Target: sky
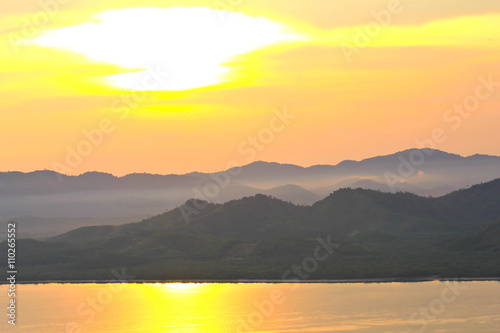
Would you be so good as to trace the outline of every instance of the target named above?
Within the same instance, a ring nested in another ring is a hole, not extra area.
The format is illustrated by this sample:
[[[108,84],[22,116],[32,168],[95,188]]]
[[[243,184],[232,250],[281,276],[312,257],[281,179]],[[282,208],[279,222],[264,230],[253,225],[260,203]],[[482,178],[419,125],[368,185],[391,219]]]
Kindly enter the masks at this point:
[[[500,4],[497,0],[385,0],[205,0],[190,1],[26,0],[1,4],[0,18],[0,171],[30,171],[47,169],[75,175],[90,171],[99,171],[122,175],[135,172],[146,172],[159,174],[218,171],[259,160],[301,165],[334,164],[347,159],[355,160],[392,153],[414,147],[431,147],[467,156],[475,153],[500,155]]]

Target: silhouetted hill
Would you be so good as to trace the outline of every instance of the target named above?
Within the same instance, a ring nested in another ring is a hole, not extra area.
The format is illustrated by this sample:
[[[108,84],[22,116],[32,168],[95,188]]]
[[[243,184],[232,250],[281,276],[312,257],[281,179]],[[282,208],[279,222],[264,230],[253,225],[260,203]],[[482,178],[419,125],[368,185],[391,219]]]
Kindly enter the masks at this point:
[[[457,221],[477,222],[482,221],[491,221],[499,217],[500,217],[500,206],[498,203],[498,198],[500,198],[500,178],[489,182],[473,186],[469,188],[453,192],[437,199],[440,204],[447,208],[450,216]]]
[[[343,238],[354,232],[362,232],[377,231],[398,236],[413,237],[424,237],[446,233],[455,233],[472,231],[483,228],[500,217],[500,179],[455,192],[442,198],[421,197],[410,193],[385,193],[377,191],[360,189],[341,189],[311,206],[297,206],[269,196],[257,195],[227,202],[223,204],[211,204],[207,202],[191,200],[178,208],[138,223],[112,227],[81,228],[51,239],[79,242],[78,238],[93,239],[87,233],[91,230],[96,230],[96,237],[100,238],[110,230],[115,230],[115,235],[123,231],[152,232],[163,231],[172,229],[223,238],[254,239],[271,239],[279,237],[311,235],[328,232]],[[183,216],[182,209],[189,218],[188,222]],[[86,236],[81,237],[80,232],[85,232]],[[189,214],[192,209],[195,213]]]
[[[450,242],[449,247],[455,250],[464,252],[479,251],[487,251],[494,252],[496,256],[500,250],[500,221],[492,224],[483,230],[476,232],[456,241]]]
[[[188,279],[281,278],[281,274],[291,265],[311,256],[318,243],[317,238],[337,243],[334,252],[310,278],[408,277],[425,275],[458,276],[494,276],[500,274],[500,226],[498,221],[500,217],[500,179],[452,193],[440,198],[422,197],[409,193],[389,193],[360,189],[341,189],[311,206],[298,206],[262,194],[218,204],[191,199],[177,208],[139,222],[116,226],[97,226],[80,228],[43,241],[18,240],[20,273],[20,279],[99,279],[110,278],[110,268],[124,266],[140,279]],[[1,242],[0,251],[6,250],[7,242]],[[186,212],[195,212],[186,220]]]
[[[222,203],[258,194],[265,194],[300,205],[310,205],[343,187],[379,190],[383,192],[405,191],[420,195],[431,195],[436,196],[500,177],[500,157],[481,155],[466,157],[430,149],[409,149],[398,153],[370,158],[359,161],[345,161],[335,165],[321,165],[308,167],[266,162],[255,162],[241,167],[239,174],[228,176],[228,172],[210,174],[198,172],[181,175],[134,174],[118,177],[106,173],[90,172],[77,176],[69,176],[46,170],[28,173],[12,172],[0,172],[0,221],[29,215],[55,221],[66,219],[70,227],[57,229],[63,231],[80,225],[76,221],[89,221],[88,225],[101,225],[112,219],[122,219],[127,221],[138,216],[152,216],[177,207],[192,197],[216,203]],[[37,231],[27,233],[35,238],[54,234],[53,229],[43,227],[44,223],[40,223],[40,228],[31,228]],[[390,173],[397,181],[390,184],[385,176]],[[379,208],[377,212],[379,218],[388,216]],[[400,170],[409,168],[411,172],[401,175]],[[460,213],[455,213],[452,219],[460,219]],[[413,222],[408,222],[406,229],[411,230]],[[211,188],[217,194],[211,195],[207,188]],[[475,218],[475,213],[470,213],[469,218]],[[414,218],[428,218],[420,215]],[[490,218],[487,213],[483,219]],[[345,224],[350,221],[346,216]]]

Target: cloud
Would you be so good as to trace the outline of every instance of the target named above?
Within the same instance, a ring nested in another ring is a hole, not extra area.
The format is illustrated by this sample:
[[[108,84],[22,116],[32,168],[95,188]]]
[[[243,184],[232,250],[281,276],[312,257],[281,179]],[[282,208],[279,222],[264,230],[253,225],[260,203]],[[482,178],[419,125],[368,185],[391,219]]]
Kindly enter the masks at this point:
[[[173,7],[165,9],[155,8],[138,8],[107,11],[96,16],[94,22],[47,31],[30,43],[45,47],[61,48],[83,54],[94,60],[118,65],[133,71],[108,77],[107,81],[114,86],[127,89],[146,90],[181,90],[197,88],[214,84],[222,81],[230,69],[223,64],[233,57],[278,42],[299,39],[298,35],[285,32],[285,27],[264,18],[249,17],[242,14],[215,10],[200,7],[196,8]],[[145,87],[141,84],[147,75],[147,70],[159,70],[169,73],[168,78],[153,87]]]

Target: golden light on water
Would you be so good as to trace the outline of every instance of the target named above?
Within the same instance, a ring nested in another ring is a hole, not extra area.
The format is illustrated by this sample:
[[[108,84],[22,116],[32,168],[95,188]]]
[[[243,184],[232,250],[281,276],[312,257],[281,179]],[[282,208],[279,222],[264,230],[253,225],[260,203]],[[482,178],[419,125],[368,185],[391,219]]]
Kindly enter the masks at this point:
[[[23,333],[63,332],[100,333],[217,333],[240,332],[285,333],[310,332],[369,332],[378,333],[411,331],[415,329],[408,321],[409,316],[423,307],[427,307],[447,288],[445,283],[436,281],[427,283],[353,284],[304,284],[299,286],[291,284],[172,284],[64,284],[19,285],[19,320],[16,328]],[[467,285],[453,303],[446,305],[446,310],[429,323],[429,331],[453,332],[485,332],[484,328],[500,323],[499,282],[461,282]],[[278,291],[282,293],[283,302],[269,307],[270,295]],[[4,301],[6,286],[0,287],[0,301]],[[0,332],[5,331],[6,322],[1,321]]]
[[[199,289],[203,286],[202,284],[188,283],[168,283],[166,284],[161,284],[166,290],[175,292],[177,291],[181,292],[187,290]]]
[[[144,320],[148,332],[162,333],[165,332],[223,332],[228,331],[228,320],[220,320],[222,311],[221,307],[229,304],[232,300],[226,294],[222,292],[222,286],[213,284],[199,284],[169,283],[168,284],[138,285],[138,293],[141,293],[145,308],[141,316]]]

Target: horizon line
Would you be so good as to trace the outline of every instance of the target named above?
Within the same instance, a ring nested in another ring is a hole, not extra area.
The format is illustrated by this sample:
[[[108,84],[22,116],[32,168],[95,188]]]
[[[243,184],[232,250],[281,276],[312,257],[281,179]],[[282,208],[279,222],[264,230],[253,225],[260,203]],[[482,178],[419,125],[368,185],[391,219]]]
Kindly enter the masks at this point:
[[[145,172],[134,172],[121,175],[117,175],[110,172],[93,170],[91,171],[87,171],[77,174],[66,174],[50,169],[38,169],[30,171],[18,171],[16,170],[0,171],[0,173],[14,173],[29,174],[39,172],[51,172],[68,177],[78,177],[87,174],[93,173],[110,175],[116,178],[123,178],[127,176],[134,175],[172,176],[187,176],[193,174],[204,174],[206,175],[215,174],[236,168],[242,168],[256,163],[277,164],[285,166],[292,166],[304,169],[307,169],[315,167],[336,167],[346,162],[353,162],[358,163],[376,158],[386,157],[403,153],[414,150],[418,150],[422,151],[427,150],[444,153],[448,155],[457,156],[465,159],[477,156],[500,158],[500,155],[482,154],[478,153],[466,156],[434,148],[422,147],[424,148],[418,148],[414,147],[383,155],[377,155],[358,160],[345,159],[336,164],[314,164],[306,166],[295,164],[272,161],[257,160],[249,163],[232,167],[227,169],[210,172],[194,171],[190,171],[182,174],[178,173],[165,173],[165,174]]]

